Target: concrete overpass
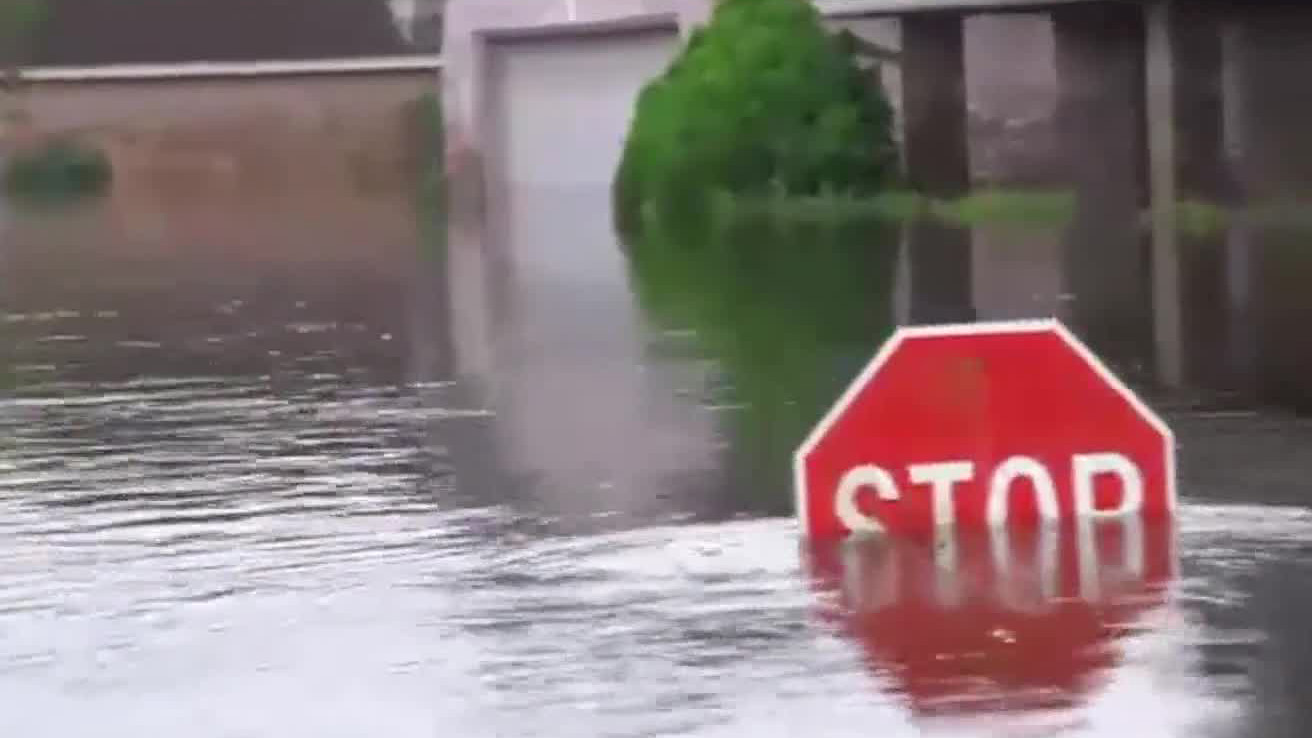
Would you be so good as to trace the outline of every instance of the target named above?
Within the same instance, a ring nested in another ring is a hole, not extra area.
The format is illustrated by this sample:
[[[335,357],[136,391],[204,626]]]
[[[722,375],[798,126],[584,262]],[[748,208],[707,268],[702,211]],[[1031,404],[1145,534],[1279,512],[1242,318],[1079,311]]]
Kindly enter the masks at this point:
[[[900,16],[915,14],[948,12],[957,13],[984,13],[1029,12],[1048,9],[1057,6],[1093,2],[1098,0],[816,0],[815,5],[826,17],[838,17],[847,15],[868,16]]]

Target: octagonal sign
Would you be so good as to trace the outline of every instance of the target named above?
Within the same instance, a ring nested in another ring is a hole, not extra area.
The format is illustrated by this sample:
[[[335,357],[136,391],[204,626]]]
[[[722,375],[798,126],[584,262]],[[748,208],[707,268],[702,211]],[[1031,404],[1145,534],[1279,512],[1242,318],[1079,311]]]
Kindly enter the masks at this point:
[[[1149,519],[1168,517],[1175,508],[1175,444],[1169,427],[1057,320],[1045,320],[899,328],[797,450],[794,463],[797,511],[803,532],[813,539],[865,534],[926,532],[959,526],[994,527],[1075,519],[1090,520],[1136,515]]]

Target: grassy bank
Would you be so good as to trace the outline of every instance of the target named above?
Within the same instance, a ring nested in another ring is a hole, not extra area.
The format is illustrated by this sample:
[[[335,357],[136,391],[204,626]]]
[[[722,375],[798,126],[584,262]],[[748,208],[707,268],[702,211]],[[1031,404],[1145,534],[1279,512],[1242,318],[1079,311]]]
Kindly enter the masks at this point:
[[[1247,207],[1235,208],[1199,200],[1183,200],[1175,206],[1175,222],[1185,236],[1204,237],[1219,235],[1230,228],[1241,226],[1256,229],[1304,234],[1312,233],[1312,198],[1291,198],[1287,199],[1254,203]],[[1145,223],[1151,223],[1150,214],[1145,214]]]
[[[937,199],[913,192],[896,190],[869,196],[827,195],[808,197],[764,197],[721,194],[717,197],[717,213],[733,212],[790,221],[835,224],[851,221],[879,221],[893,223],[909,223],[924,219],[964,227],[994,225],[1024,228],[1057,228],[1071,221],[1075,207],[1074,195],[1065,192],[1017,191],[990,189],[953,199]]]
[[[1058,230],[1072,223],[1078,205],[1075,193],[1061,190],[1014,190],[991,188],[950,199],[937,199],[913,192],[896,190],[869,196],[827,195],[805,197],[716,194],[715,212],[722,216],[731,213],[799,223],[836,224],[854,220],[907,224],[923,220],[964,228],[981,227],[1026,230]],[[1257,203],[1245,208],[1233,208],[1210,202],[1186,199],[1175,204],[1174,219],[1180,234],[1186,237],[1212,237],[1238,226],[1295,233],[1312,232],[1312,199]],[[1152,210],[1140,212],[1138,225],[1146,231],[1152,227]]]

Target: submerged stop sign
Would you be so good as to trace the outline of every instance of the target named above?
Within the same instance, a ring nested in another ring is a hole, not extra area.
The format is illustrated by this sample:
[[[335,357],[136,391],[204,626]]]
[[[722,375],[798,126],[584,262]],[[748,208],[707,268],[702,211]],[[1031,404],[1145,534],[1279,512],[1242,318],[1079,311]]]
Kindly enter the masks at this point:
[[[1174,440],[1168,427],[1069,332],[1054,320],[904,328],[895,333],[799,448],[794,461],[798,514],[804,533],[813,538],[838,537],[853,533],[914,532],[953,526],[996,526],[1076,518],[1091,519],[1137,515],[1149,519],[1169,516],[1175,505]]]

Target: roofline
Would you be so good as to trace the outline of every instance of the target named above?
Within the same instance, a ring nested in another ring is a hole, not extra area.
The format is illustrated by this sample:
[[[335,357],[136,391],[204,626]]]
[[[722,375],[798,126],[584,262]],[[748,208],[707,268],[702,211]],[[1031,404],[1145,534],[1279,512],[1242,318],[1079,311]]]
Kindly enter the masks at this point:
[[[553,21],[538,23],[509,24],[504,26],[489,25],[473,29],[475,37],[491,44],[562,37],[632,33],[663,32],[677,33],[680,29],[680,19],[677,12],[643,12],[623,16],[577,21]]]
[[[311,59],[305,60],[265,60],[230,62],[214,62],[204,61],[164,64],[118,64],[83,66],[56,66],[30,67],[20,71],[21,80],[28,83],[60,83],[117,81],[177,80],[215,78],[248,78],[382,73],[416,71],[440,71],[446,63],[440,54],[409,55]]]
[[[824,17],[834,19],[880,16],[904,15],[950,11],[957,11],[965,13],[1011,13],[1046,10],[1056,6],[1105,1],[1101,0],[815,0],[814,4]]]

